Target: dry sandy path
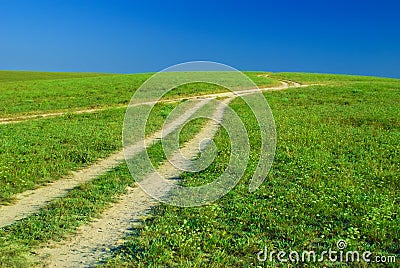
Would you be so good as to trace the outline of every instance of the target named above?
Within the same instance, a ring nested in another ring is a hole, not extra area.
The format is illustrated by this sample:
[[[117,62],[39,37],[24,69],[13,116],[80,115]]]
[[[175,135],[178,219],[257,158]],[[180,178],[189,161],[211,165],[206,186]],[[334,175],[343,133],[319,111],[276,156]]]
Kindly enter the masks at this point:
[[[135,224],[139,222],[144,215],[148,213],[152,206],[157,205],[157,201],[148,195],[139,187],[128,188],[128,193],[122,196],[118,203],[104,212],[101,218],[87,225],[80,227],[75,235],[62,242],[50,244],[46,247],[41,249],[36,252],[41,257],[44,262],[46,267],[84,267],[93,266],[108,250],[121,244],[123,238]],[[163,177],[168,178],[176,178],[180,175],[182,171],[171,164],[171,162],[184,167],[189,164],[187,161],[178,163],[182,155],[189,159],[194,158],[199,152],[199,144],[206,139],[212,139],[217,131],[221,122],[226,105],[220,104],[215,110],[213,117],[216,121],[211,121],[205,125],[197,135],[191,140],[179,151],[174,153],[170,159],[162,164],[156,172],[147,175],[141,184],[151,185],[156,191],[156,195],[161,196],[167,195],[170,189],[169,183],[161,184],[155,183],[159,174]],[[226,104],[230,102],[232,98],[224,100]]]
[[[71,176],[56,181],[47,185],[34,190],[29,190],[17,195],[15,204],[0,206],[0,228],[13,224],[18,220],[22,219],[36,212],[50,201],[63,196],[69,191],[80,184],[88,182],[94,178],[103,174],[122,163],[124,160],[124,152],[121,150],[102,160],[88,167],[73,173]],[[146,139],[146,144],[150,144],[155,141],[167,135],[176,129],[186,121],[192,115],[209,101],[209,99],[220,97],[232,97],[250,94],[261,91],[283,90],[292,87],[304,87],[307,85],[302,85],[290,81],[286,82],[281,82],[280,86],[268,88],[243,90],[239,91],[204,95],[185,98],[186,99],[199,99],[198,104],[193,107],[184,114],[178,118],[168,127],[163,131],[159,131]],[[132,156],[139,152],[143,147],[143,140],[124,150],[131,152]],[[86,110],[78,111],[75,113],[95,112],[101,109]],[[152,104],[155,102],[147,102],[142,104]],[[62,115],[62,113],[57,113],[57,115]]]
[[[34,119],[42,119],[52,117],[62,116],[67,114],[67,112],[55,112],[53,113],[49,113],[32,115],[18,116],[12,117],[0,118],[0,125],[3,124],[12,124]],[[92,113],[104,110],[104,108],[100,108],[96,109],[88,109],[70,112],[72,114],[77,114]]]

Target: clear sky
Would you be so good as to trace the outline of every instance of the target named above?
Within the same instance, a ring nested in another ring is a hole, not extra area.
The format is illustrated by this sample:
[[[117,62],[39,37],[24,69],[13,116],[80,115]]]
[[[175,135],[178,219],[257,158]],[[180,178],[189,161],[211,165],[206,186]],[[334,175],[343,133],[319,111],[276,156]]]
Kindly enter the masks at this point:
[[[149,72],[158,71],[174,64],[195,60],[207,60],[221,62],[241,70],[323,72],[332,73],[344,73],[400,77],[400,1],[321,0],[317,1],[298,0],[250,1],[167,0],[133,1],[111,0],[0,0],[0,69],[56,71],[92,71],[126,73]]]

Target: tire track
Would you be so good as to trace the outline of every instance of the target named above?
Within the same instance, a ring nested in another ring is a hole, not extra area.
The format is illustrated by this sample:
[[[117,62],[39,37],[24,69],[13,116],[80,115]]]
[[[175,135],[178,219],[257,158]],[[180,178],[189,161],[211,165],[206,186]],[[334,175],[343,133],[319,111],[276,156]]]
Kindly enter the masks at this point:
[[[101,218],[89,224],[78,228],[77,234],[60,243],[54,243],[35,252],[44,260],[45,267],[91,267],[111,248],[117,246],[123,242],[122,238],[128,234],[133,225],[138,224],[143,216],[149,213],[150,209],[159,203],[156,200],[149,196],[139,187],[128,188],[128,193],[122,196],[118,203],[104,212]],[[179,163],[181,167],[189,165],[188,161],[182,162],[182,154],[188,159],[194,158],[199,152],[199,144],[206,139],[212,139],[219,128],[219,124],[222,120],[226,105],[234,98],[229,98],[224,101],[225,104],[221,104],[216,108],[213,117],[217,120],[208,122],[193,139],[186,143],[180,151],[175,152],[170,159],[163,162],[156,172],[147,175],[141,183],[152,187],[156,189],[156,194],[161,197],[167,194],[171,188],[171,185],[167,183],[161,184],[156,183],[158,176],[169,178],[176,178],[183,172],[170,163]]]
[[[117,166],[125,160],[124,155],[124,151],[119,151],[104,159],[100,160],[96,163],[79,171],[73,172],[71,176],[56,181],[47,185],[34,190],[29,190],[16,195],[17,202],[10,205],[0,206],[0,228],[10,225],[36,212],[50,201],[63,196],[71,190],[80,184],[85,183],[103,174]],[[308,85],[301,85],[297,83],[281,81],[281,86],[257,89],[240,90],[233,92],[227,92],[188,97],[171,100],[166,100],[166,102],[171,102],[185,99],[199,102],[194,106],[164,129],[164,131],[161,130],[145,140],[146,146],[164,137],[175,130],[181,125],[192,115],[203,106],[211,99],[218,98],[229,98],[246,95],[262,91],[282,90],[294,87],[305,87]],[[143,141],[139,141],[125,150],[129,155],[133,156],[143,149]],[[106,109],[90,109],[90,110],[75,111],[80,114],[100,111]],[[54,114],[44,115],[45,117],[66,115],[63,113],[56,113]],[[145,102],[135,105],[153,104],[156,102]],[[15,123],[19,121],[6,122],[9,123]],[[30,116],[26,118],[31,118],[34,116]]]
[[[50,201],[63,196],[69,191],[80,184],[88,182],[94,178],[103,174],[122,163],[125,159],[123,150],[99,161],[93,165],[76,172],[73,172],[72,176],[56,181],[38,189],[27,191],[16,196],[17,200],[15,204],[0,207],[0,228],[7,226],[36,212]],[[191,108],[172,122],[162,130],[158,131],[145,140],[146,147],[169,134],[187,121],[193,114],[211,100],[209,99],[203,99],[199,101]],[[125,153],[128,157],[132,157],[143,150],[144,150],[143,141],[139,141],[125,149]]]
[[[289,81],[280,81],[281,85],[280,86],[243,90],[232,92],[209,94],[188,97],[174,98],[165,100],[161,100],[157,102],[152,101],[135,104],[135,106],[142,105],[152,105],[156,103],[169,103],[178,101],[195,99],[202,98],[230,97],[236,95],[240,95],[254,92],[258,91],[279,90],[285,89],[291,87],[302,87],[306,86],[295,82]],[[30,115],[0,118],[0,125],[13,124],[20,123],[26,121],[33,120],[48,119],[48,118],[64,116],[68,114],[75,114],[75,115],[91,113],[99,112],[111,109],[120,108],[124,108],[129,107],[126,105],[120,105],[111,107],[101,108],[86,109],[74,111],[67,111],[48,113]]]

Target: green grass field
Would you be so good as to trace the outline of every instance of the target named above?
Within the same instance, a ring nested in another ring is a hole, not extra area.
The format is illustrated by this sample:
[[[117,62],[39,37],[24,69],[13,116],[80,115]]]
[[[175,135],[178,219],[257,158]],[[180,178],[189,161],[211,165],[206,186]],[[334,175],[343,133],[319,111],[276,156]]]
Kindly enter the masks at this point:
[[[124,265],[143,267],[175,266],[190,267],[231,267],[274,266],[280,263],[261,263],[257,261],[257,253],[266,247],[270,250],[296,251],[309,250],[320,252],[330,247],[334,249],[338,239],[346,239],[349,250],[370,251],[377,255],[396,255],[399,260],[400,246],[400,186],[399,182],[400,166],[400,81],[391,79],[347,77],[325,75],[316,77],[306,74],[278,74],[273,77],[305,82],[339,82],[339,86],[315,86],[303,89],[293,89],[265,94],[273,110],[277,126],[278,144],[274,165],[266,181],[256,193],[248,193],[248,184],[258,158],[258,150],[252,150],[252,160],[244,178],[228,195],[212,205],[199,208],[182,208],[163,205],[154,210],[155,217],[144,222],[137,235],[127,238],[126,244],[117,250],[105,266]],[[228,146],[229,138],[222,130],[216,138],[220,156],[215,163],[202,173],[183,175],[183,183],[187,185],[197,185],[212,181],[223,171],[229,158]],[[232,106],[244,120],[251,136],[253,148],[259,143],[260,136],[251,130],[257,129],[257,123],[244,103],[237,99]]]
[[[400,265],[400,80],[383,78],[337,75],[297,73],[272,73],[269,78],[260,77],[254,72],[247,72],[248,76],[259,86],[277,85],[279,80],[288,80],[306,84],[321,84],[312,86],[264,93],[274,114],[278,138],[274,164],[264,184],[254,193],[248,192],[249,182],[258,163],[260,138],[257,122],[246,104],[237,98],[230,105],[242,119],[249,134],[251,149],[250,158],[245,175],[236,187],[224,197],[210,205],[194,208],[181,208],[163,204],[153,209],[152,213],[131,236],[125,237],[123,245],[113,249],[103,266],[112,267],[287,267],[286,263],[257,261],[257,254],[260,250],[293,251],[313,250],[319,253],[329,248],[336,249],[336,242],[343,238],[349,246],[345,250],[371,251],[375,255],[396,256],[398,262],[386,265],[396,267]],[[77,74],[33,75],[24,79],[18,74],[0,72],[0,117],[42,113],[49,111],[68,111],[97,107],[109,108],[92,114],[72,115],[29,121],[8,125],[0,125],[0,203],[12,202],[15,194],[58,179],[67,174],[121,149],[121,131],[125,109],[119,106],[127,105],[133,93],[150,74],[81,77]],[[0,230],[0,267],[40,265],[32,252],[49,242],[62,240],[113,204],[134,181],[126,165],[122,164],[110,172],[72,190],[67,196],[53,201],[37,213]],[[217,158],[209,168],[196,174],[184,173],[181,177],[183,185],[201,185],[212,181],[222,173],[228,164],[230,151],[229,137],[222,128],[214,139],[217,146]],[[171,93],[171,97],[182,97],[223,91],[223,88],[202,84],[190,84]],[[158,130],[165,118],[177,103],[158,105],[151,116],[148,134]],[[194,136],[204,124],[204,120],[196,120],[183,130],[180,137],[182,144]],[[147,150],[155,166],[165,159],[160,143],[156,143]],[[336,266],[327,261],[319,264],[307,263],[303,267]],[[365,267],[366,263],[352,263],[346,265]]]
[[[86,74],[82,74],[83,78],[67,78],[74,75],[50,74],[45,73],[42,80],[39,79],[40,73],[35,76],[36,80],[31,78],[26,81],[8,82],[13,81],[11,77],[21,77],[20,73],[15,74],[12,72],[0,72],[0,117],[12,117],[31,114],[42,114],[51,112],[66,111],[71,111],[96,108],[112,108],[116,106],[126,106],[130,101],[133,95],[143,82],[150,78],[152,74],[118,75],[105,75],[92,77],[92,75]],[[180,87],[170,92],[165,98],[173,98],[207,94],[218,92],[224,92],[227,90],[221,87],[203,83],[192,83]],[[277,80],[257,77],[256,73],[249,72],[245,73],[260,87],[280,84]]]

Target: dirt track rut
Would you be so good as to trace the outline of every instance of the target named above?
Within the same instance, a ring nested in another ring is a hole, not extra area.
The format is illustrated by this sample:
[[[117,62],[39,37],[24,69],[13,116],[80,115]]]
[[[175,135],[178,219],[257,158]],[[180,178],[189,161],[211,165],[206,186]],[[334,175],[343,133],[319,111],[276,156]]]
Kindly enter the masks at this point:
[[[64,178],[37,189],[27,191],[21,194],[17,195],[17,201],[15,204],[0,207],[0,227],[7,226],[36,212],[50,201],[56,198],[61,197],[68,193],[68,191],[81,184],[87,182],[119,165],[125,160],[123,151],[122,150],[104,159],[99,161],[93,165],[79,171],[73,173],[72,176]],[[205,99],[200,101],[170,124],[171,125],[165,127],[164,131],[159,131],[152,135],[146,139],[146,144],[151,144],[167,135],[176,129],[181,125],[197,111],[207,103],[211,99]],[[140,141],[124,150],[132,156],[140,152],[143,148],[143,141]]]
[[[89,266],[94,265],[102,255],[110,249],[119,245],[122,241],[121,239],[128,233],[130,228],[140,221],[143,216],[148,213],[151,208],[157,204],[156,200],[149,196],[139,187],[128,189],[128,194],[122,196],[119,201],[112,207],[104,212],[101,218],[87,225],[81,227],[76,234],[65,241],[55,244],[51,244],[37,252],[38,256],[43,256],[46,267],[66,267]],[[157,189],[157,196],[167,195],[170,189],[167,184],[162,185],[154,184],[153,179],[161,174],[162,177],[169,178],[176,178],[183,172],[170,163],[177,163],[183,154],[188,160],[194,158],[199,152],[199,145],[204,140],[213,138],[218,129],[223,116],[225,105],[221,103],[216,109],[213,116],[217,121],[210,121],[193,139],[186,143],[184,147],[161,165],[156,172],[147,175],[141,183],[151,185]],[[228,103],[232,99],[227,99],[223,102]],[[182,163],[184,166],[187,162]]]
[[[5,206],[0,206],[0,228],[7,226],[36,212],[50,201],[63,196],[69,191],[80,184],[85,183],[119,165],[124,159],[124,151],[119,151],[105,159],[99,161],[91,166],[75,172],[70,176],[34,190],[29,190],[17,195],[16,196],[16,203]],[[304,87],[308,85],[301,85],[297,83],[289,81],[285,82],[282,81],[280,86],[260,89],[253,89],[230,92],[212,94],[190,97],[185,99],[195,100],[199,100],[198,104],[184,114],[172,123],[168,131],[159,131],[146,140],[146,145],[157,140],[173,131],[182,124],[193,114],[212,98],[227,98],[255,93],[261,91],[283,90],[292,87]],[[128,149],[133,154],[138,153],[143,141],[140,141]],[[78,111],[75,113],[95,112],[99,110],[93,109],[89,110]],[[50,114],[47,116],[53,116],[62,115],[61,112],[56,114]],[[153,102],[149,102],[141,104],[153,104]]]

